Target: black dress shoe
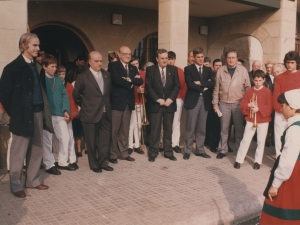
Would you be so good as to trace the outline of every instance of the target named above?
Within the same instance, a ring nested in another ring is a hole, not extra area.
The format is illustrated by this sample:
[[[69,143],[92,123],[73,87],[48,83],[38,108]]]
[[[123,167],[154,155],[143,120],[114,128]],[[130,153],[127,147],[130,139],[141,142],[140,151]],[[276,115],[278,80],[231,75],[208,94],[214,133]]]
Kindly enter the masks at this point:
[[[145,151],[141,150],[140,146],[139,148],[134,148],[134,152],[138,153],[139,154],[144,154],[144,152]]]
[[[102,167],[102,170],[109,171],[113,171],[114,169],[112,167],[108,166],[106,167]]]
[[[124,159],[124,160],[131,161],[135,161],[135,159],[129,156],[125,158]]]
[[[205,158],[211,158],[211,156],[209,155],[204,152],[205,153],[196,153],[196,156],[199,156]]]
[[[61,175],[61,172],[54,166],[49,169],[45,171],[48,173],[54,175]]]
[[[219,153],[216,158],[219,159],[223,159],[221,158],[226,157],[226,155],[222,153]]]
[[[154,162],[155,161],[155,157],[150,157],[149,155],[148,161],[150,162]]]
[[[210,146],[210,151],[214,153],[218,152],[217,151],[217,148],[212,146]]]
[[[132,148],[128,148],[127,150],[129,155],[131,155],[133,151],[133,149]]]
[[[15,197],[21,198],[25,198],[26,197],[26,193],[22,190],[22,191],[15,192],[13,193]]]
[[[184,160],[188,160],[190,158],[190,154],[186,153],[185,153],[183,157]]]
[[[66,166],[59,166],[59,164],[57,168],[62,170],[75,171],[76,169],[74,165],[70,164]]]
[[[260,169],[260,164],[259,164],[255,162],[253,168],[253,169],[258,170]]]
[[[240,163],[236,162],[234,164],[234,168],[236,169],[240,169]]]
[[[101,173],[102,171],[102,169],[92,169],[93,172],[97,173]]]
[[[74,163],[73,163],[69,165],[73,166],[76,170],[79,169],[79,167],[75,161]]]
[[[169,159],[173,161],[177,161],[177,158],[174,156],[169,156],[171,157],[164,156],[164,157]]]
[[[109,159],[109,162],[113,164],[117,164],[118,163],[117,159]]]
[[[173,150],[177,153],[181,153],[181,150],[179,146],[175,146],[174,148],[173,146]]]
[[[82,153],[81,152],[77,152],[76,155],[78,157],[82,157]]]

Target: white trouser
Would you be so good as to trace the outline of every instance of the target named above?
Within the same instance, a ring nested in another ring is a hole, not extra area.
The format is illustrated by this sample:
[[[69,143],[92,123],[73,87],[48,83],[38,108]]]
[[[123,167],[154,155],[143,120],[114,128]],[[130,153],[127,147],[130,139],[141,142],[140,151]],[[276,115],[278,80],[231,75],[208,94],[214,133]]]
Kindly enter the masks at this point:
[[[172,127],[172,147],[179,146],[180,136],[180,124],[182,112],[183,105],[184,103],[182,99],[181,98],[177,98],[176,101],[177,106],[177,110],[174,114],[173,124]]]
[[[276,158],[281,154],[280,149],[281,151],[281,136],[282,136],[284,131],[285,131],[287,125],[287,121],[284,117],[282,113],[275,112],[274,127],[274,134],[275,142]]]
[[[141,131],[142,126],[141,124],[143,116],[143,105],[141,104],[136,104],[135,106],[135,110],[132,111],[131,115],[129,131],[129,148],[139,148],[140,146],[141,135],[142,129]]]
[[[69,133],[67,125],[67,123],[64,119],[64,117],[58,116],[51,116],[54,130],[54,134],[58,140],[59,141],[59,145],[58,164],[61,166],[68,166],[68,155],[69,137]],[[43,149],[43,161],[45,165],[47,170],[54,166],[55,160],[54,155],[52,152],[53,134],[45,130],[43,130],[43,136],[44,140]]]
[[[268,130],[268,122],[266,123],[260,123],[258,124],[258,128],[253,128],[253,123],[247,121],[242,141],[241,140],[240,146],[237,153],[236,162],[241,163],[243,163],[251,142],[256,130],[257,130],[257,146],[255,154],[255,158],[254,162],[261,164],[262,162],[263,154],[264,152],[265,142]]]
[[[70,164],[74,163],[76,162],[75,145],[73,134],[72,122],[70,121],[67,125],[68,132],[69,138],[69,142],[67,155],[67,159]],[[59,140],[56,136],[57,135],[53,135],[53,154],[56,162],[59,162],[59,156],[60,152],[59,149],[62,149],[62,141]]]

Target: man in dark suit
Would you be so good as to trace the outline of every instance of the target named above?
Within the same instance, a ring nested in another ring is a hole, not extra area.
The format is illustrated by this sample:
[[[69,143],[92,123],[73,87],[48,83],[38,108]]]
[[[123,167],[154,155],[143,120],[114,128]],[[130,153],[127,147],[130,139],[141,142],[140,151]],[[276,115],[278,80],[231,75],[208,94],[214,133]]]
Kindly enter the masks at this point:
[[[151,135],[150,140],[150,145],[148,153],[149,161],[154,162],[156,157],[158,154],[158,149],[160,136],[161,126],[163,121],[163,137],[164,157],[174,161],[177,161],[176,157],[174,157],[171,144],[172,140],[172,125],[174,116],[174,112],[176,112],[176,100],[180,87],[177,69],[178,68],[174,66],[168,65],[168,54],[167,50],[163,49],[158,49],[156,54],[156,58],[158,65],[149,66],[146,70],[146,87],[147,93],[149,98],[148,103],[150,114]]]
[[[120,157],[128,161],[135,161],[135,159],[129,156],[128,148],[129,132],[130,121],[131,115],[131,111],[135,109],[134,94],[134,86],[140,86],[144,83],[138,72],[137,68],[129,63],[131,59],[131,51],[127,46],[122,46],[119,50],[119,60],[114,62],[109,63],[108,70],[111,75],[112,85],[111,99],[112,117],[112,146],[110,154],[110,162],[116,164],[117,162],[117,158]]]
[[[203,65],[204,61],[204,53],[202,48],[198,47],[193,50],[194,60],[194,64],[193,64],[184,68],[185,78],[187,86],[187,90],[185,102],[186,114],[186,131],[184,151],[185,153],[183,159],[188,160],[192,151],[193,147],[193,141],[195,135],[196,143],[196,156],[200,156],[204,158],[212,158],[206,154],[204,148],[204,144],[206,133],[206,123],[208,111],[211,107],[212,97],[212,93],[215,83],[213,75],[212,69]]]
[[[81,107],[80,114],[80,120],[82,121],[88,152],[88,158],[90,169],[97,173],[102,172],[102,169],[108,171],[113,171],[112,167],[108,166],[108,156],[110,147],[111,127],[111,110],[110,103],[111,81],[110,74],[102,69],[102,56],[98,51],[94,51],[89,54],[89,62],[90,68],[78,75],[73,92],[74,101]]]

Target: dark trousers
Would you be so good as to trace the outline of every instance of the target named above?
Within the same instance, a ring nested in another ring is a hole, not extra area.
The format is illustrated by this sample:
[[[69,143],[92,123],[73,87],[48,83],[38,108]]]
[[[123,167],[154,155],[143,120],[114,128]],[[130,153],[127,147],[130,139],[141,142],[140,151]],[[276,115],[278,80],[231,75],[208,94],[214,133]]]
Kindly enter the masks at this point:
[[[154,157],[155,158],[158,154],[158,149],[159,145],[161,128],[161,124],[163,123],[163,140],[164,156],[169,157],[173,156],[172,145],[171,147],[172,139],[172,127],[174,115],[174,112],[171,113],[167,112],[167,108],[164,106],[162,106],[157,113],[150,113],[150,123],[151,127],[150,142],[150,147],[148,152],[148,156],[150,157]]]
[[[206,127],[206,133],[208,142],[210,147],[213,148],[217,148],[220,140],[220,135],[221,129],[220,118],[219,118],[217,113],[214,111],[213,106],[208,112]]]
[[[129,156],[128,151],[129,135],[129,131],[131,115],[131,111],[127,105],[124,111],[112,110],[112,146],[110,154],[110,159],[117,159],[119,155],[120,157],[125,158]]]
[[[85,139],[88,151],[88,158],[90,169],[98,169],[107,167],[108,165],[107,163],[111,140],[111,122],[110,122],[106,113],[103,113],[101,120],[97,123],[93,124],[87,123],[82,123],[85,135]]]

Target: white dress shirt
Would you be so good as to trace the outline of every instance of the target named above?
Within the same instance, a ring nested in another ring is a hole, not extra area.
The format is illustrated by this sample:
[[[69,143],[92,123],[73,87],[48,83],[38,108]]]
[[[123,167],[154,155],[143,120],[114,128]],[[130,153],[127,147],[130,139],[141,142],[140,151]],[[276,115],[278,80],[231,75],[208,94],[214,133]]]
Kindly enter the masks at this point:
[[[292,173],[300,152],[300,140],[299,136],[300,130],[300,126],[294,125],[289,128],[286,133],[285,139],[285,143],[281,154],[279,164],[274,174],[274,179],[272,185],[273,186],[277,188],[279,188],[283,182],[289,179]],[[300,121],[300,115],[296,115],[288,119],[288,122],[287,127],[288,127],[292,124],[297,121]]]

